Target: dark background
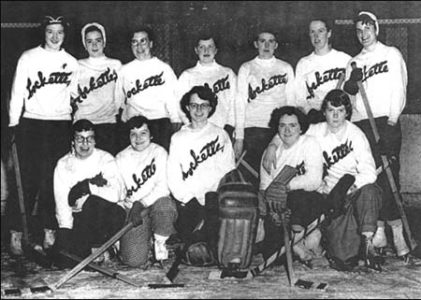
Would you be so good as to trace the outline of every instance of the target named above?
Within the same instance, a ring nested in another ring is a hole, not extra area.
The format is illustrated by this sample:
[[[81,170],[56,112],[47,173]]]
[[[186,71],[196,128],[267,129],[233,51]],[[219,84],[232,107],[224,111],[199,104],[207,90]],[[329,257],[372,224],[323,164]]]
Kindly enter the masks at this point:
[[[219,63],[230,67],[236,72],[242,63],[253,58],[256,54],[252,42],[258,30],[266,28],[274,30],[280,43],[275,56],[289,62],[294,68],[299,58],[310,53],[312,49],[308,36],[308,23],[311,18],[317,16],[327,17],[337,21],[333,31],[333,47],[346,52],[352,56],[356,55],[361,48],[356,38],[354,27],[351,21],[361,9],[373,12],[381,22],[385,19],[396,19],[380,26],[379,40],[386,44],[398,47],[402,52],[408,68],[408,99],[404,114],[421,114],[421,99],[419,91],[421,84],[421,2],[401,1],[282,1],[273,2],[265,1],[176,1],[10,1],[1,1],[1,80],[2,140],[7,120],[6,106],[17,61],[24,50],[37,46],[43,39],[37,27],[43,15],[64,16],[72,23],[65,42],[65,49],[78,59],[88,56],[81,44],[80,30],[86,23],[96,21],[105,26],[107,38],[106,55],[119,59],[125,64],[133,59],[130,47],[130,30],[142,24],[147,24],[153,28],[155,35],[154,54],[170,64],[178,76],[184,70],[195,65],[197,58],[193,51],[196,35],[202,32],[210,32],[217,37],[219,51],[216,58]],[[418,18],[418,23],[407,24],[414,18]]]

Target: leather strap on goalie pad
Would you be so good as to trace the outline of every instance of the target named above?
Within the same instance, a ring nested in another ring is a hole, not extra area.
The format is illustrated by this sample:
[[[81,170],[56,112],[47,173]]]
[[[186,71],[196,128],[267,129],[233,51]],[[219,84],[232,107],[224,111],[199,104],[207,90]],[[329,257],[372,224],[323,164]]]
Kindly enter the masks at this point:
[[[258,216],[257,201],[257,195],[254,189],[250,184],[244,183],[226,183],[219,188],[219,207],[220,225],[218,247],[218,261],[223,268],[240,269],[248,268],[251,262],[252,254],[252,248],[256,233]]]

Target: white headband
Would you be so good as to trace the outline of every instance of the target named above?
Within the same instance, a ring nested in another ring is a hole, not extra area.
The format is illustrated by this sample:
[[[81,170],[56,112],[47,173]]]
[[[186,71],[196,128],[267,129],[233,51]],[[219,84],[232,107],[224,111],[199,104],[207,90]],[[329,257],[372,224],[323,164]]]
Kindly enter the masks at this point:
[[[104,27],[100,24],[95,22],[91,23],[89,23],[84,26],[81,31],[82,41],[83,44],[86,49],[85,34],[85,32],[88,27],[92,26],[97,27],[100,31],[102,35],[104,43],[104,48],[106,44],[106,38],[105,31]]]
[[[376,29],[376,35],[380,34],[379,33],[379,26],[377,18],[373,13],[365,11],[361,11],[358,15],[360,16],[362,15],[366,15],[370,17],[375,23]]]

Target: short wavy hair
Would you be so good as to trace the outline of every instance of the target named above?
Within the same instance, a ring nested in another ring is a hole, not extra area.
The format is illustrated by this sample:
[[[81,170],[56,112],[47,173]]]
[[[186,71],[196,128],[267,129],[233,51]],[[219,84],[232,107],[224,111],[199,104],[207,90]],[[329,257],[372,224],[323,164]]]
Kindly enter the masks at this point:
[[[303,134],[308,130],[309,126],[309,121],[307,115],[305,114],[300,110],[296,107],[290,106],[282,106],[284,107],[277,108],[273,110],[269,124],[269,126],[274,132],[278,132],[279,122],[280,118],[285,115],[294,115],[296,116],[301,129],[301,134]]]
[[[180,102],[180,105],[182,110],[186,115],[191,122],[191,116],[189,111],[188,108],[187,108],[190,102],[191,98],[192,95],[197,94],[201,99],[209,101],[210,107],[211,105],[211,110],[209,113],[208,118],[210,118],[214,113],[216,109],[216,107],[218,103],[218,99],[215,93],[211,90],[209,86],[205,84],[206,85],[200,86],[195,86],[183,96]]]
[[[321,110],[323,112],[325,112],[327,108],[327,103],[331,103],[332,106],[337,107],[344,105],[347,114],[346,119],[350,121],[352,114],[352,104],[349,97],[347,93],[340,89],[334,89],[327,93],[322,103]]]
[[[95,126],[92,122],[87,119],[81,119],[77,121],[72,125],[72,135],[74,136],[76,132],[90,131],[94,131],[95,134]]]
[[[137,115],[139,116],[135,116],[129,119],[126,124],[126,127],[129,133],[132,129],[136,128],[140,128],[145,124],[147,125],[150,130],[150,120],[145,117],[141,115]]]

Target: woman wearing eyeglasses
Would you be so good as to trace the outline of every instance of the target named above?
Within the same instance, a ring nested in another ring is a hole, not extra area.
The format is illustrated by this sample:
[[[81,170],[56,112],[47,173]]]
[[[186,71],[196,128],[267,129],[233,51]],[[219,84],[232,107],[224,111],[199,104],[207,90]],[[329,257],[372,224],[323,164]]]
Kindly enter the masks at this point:
[[[108,240],[119,230],[123,227],[126,216],[124,209],[117,204],[124,189],[124,185],[115,160],[111,154],[96,147],[96,138],[95,125],[87,119],[80,119],[73,124],[72,151],[60,158],[54,171],[54,191],[56,206],[56,214],[58,225],[57,241],[55,247],[59,250],[66,250],[81,257],[86,257]],[[62,260],[58,260],[58,265],[62,267],[70,267]],[[106,255],[102,255],[97,262],[106,259]]]
[[[78,66],[77,61],[74,57],[64,50],[62,46],[66,35],[68,24],[63,17],[54,18],[48,15],[43,21],[41,27],[43,38],[42,44],[23,53],[18,61],[11,94],[9,117],[9,124],[12,132],[16,131],[26,208],[27,215],[31,215],[37,197],[40,220],[45,232],[43,246],[47,248],[51,247],[55,241],[54,231],[57,226],[53,190],[53,171],[57,160],[69,150],[69,137],[71,125],[71,94],[76,93],[77,73]],[[22,231],[19,217],[10,217],[11,241],[11,252],[16,255],[22,254],[21,241]],[[16,202],[9,212],[9,216],[19,214],[19,209]]]
[[[149,28],[139,28],[134,31],[131,40],[131,49],[135,59],[122,67],[117,83],[116,92],[116,101],[123,107],[122,121],[126,122],[132,117],[139,115],[143,115],[151,121],[151,134],[155,137],[155,141],[167,150],[172,132],[178,130],[181,125],[179,103],[175,96],[175,89],[177,81],[177,77],[171,67],[166,63],[152,55],[151,51],[154,45],[152,33]],[[126,134],[123,134],[126,138],[120,146],[124,148],[130,144]]]
[[[179,216],[176,227],[182,239],[186,239],[194,229],[205,217],[205,212],[210,206],[215,205],[212,201],[217,201],[210,192],[215,192],[222,177],[227,173],[235,168],[234,154],[231,141],[226,131],[210,122],[207,121],[215,111],[217,103],[217,97],[208,86],[195,86],[182,97],[181,104],[182,110],[190,120],[190,124],[183,126],[178,132],[174,134],[171,140],[167,169],[168,175],[168,183],[170,190],[177,201]],[[207,224],[205,220],[205,229]]]
[[[97,147],[111,153],[116,156],[118,150],[117,145],[117,122],[118,108],[115,102],[115,87],[118,76],[118,72],[122,65],[119,60],[107,57],[104,53],[104,49],[106,45],[106,35],[104,27],[100,24],[95,22],[86,24],[81,30],[82,42],[90,57],[78,60],[80,66],[78,84],[78,95],[73,99],[74,121],[82,119],[87,119],[94,123],[96,127],[96,141]]]

